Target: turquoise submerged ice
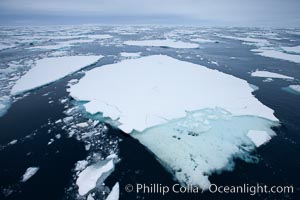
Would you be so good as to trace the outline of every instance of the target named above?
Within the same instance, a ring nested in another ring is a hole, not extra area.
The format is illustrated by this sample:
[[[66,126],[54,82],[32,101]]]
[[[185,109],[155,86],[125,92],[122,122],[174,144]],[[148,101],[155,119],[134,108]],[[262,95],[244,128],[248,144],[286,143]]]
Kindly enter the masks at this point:
[[[260,117],[244,115],[240,116],[234,116],[223,109],[219,108],[214,109],[205,109],[187,113],[186,117],[174,120],[172,120],[168,123],[149,128],[142,132],[134,132],[131,134],[157,156],[158,160],[172,173],[178,181],[184,185],[192,184],[200,186],[202,188],[207,188],[210,183],[208,176],[213,172],[225,169],[231,169],[233,166],[233,159],[238,157],[246,161],[252,161],[253,157],[248,154],[256,148],[253,142],[247,135],[248,131],[253,130],[265,131],[268,135],[273,136],[276,134],[270,128],[276,123]]]

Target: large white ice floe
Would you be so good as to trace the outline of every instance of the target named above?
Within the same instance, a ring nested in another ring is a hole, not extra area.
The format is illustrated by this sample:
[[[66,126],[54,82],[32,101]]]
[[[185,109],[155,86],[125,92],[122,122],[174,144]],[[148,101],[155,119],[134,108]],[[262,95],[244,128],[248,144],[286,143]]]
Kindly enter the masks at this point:
[[[255,70],[257,71],[251,73],[251,76],[256,77],[271,78],[284,79],[288,79],[292,80],[295,78],[288,76],[272,72],[264,71]]]
[[[272,58],[284,60],[290,61],[291,62],[300,63],[300,55],[286,53],[281,51],[268,48],[260,48],[256,49],[250,50],[261,56]]]
[[[126,41],[123,43],[127,45],[138,46],[144,46],[161,47],[178,48],[198,48],[199,46],[198,44],[185,42],[172,40],[170,39],[167,39],[163,40],[150,40],[132,41]]]
[[[278,120],[273,114],[273,110],[264,105],[255,98],[252,93],[254,89],[245,81],[230,75],[195,64],[178,60],[164,55],[156,55],[136,59],[124,60],[118,63],[103,66],[87,72],[81,80],[70,88],[70,95],[80,101],[89,101],[83,105],[88,113],[93,114],[100,112],[105,116],[120,122],[120,129],[136,138],[151,151],[155,154],[159,161],[174,174],[175,178],[183,184],[194,184],[206,188],[209,183],[208,176],[215,171],[225,168],[231,164],[234,157],[239,157],[247,160],[247,154],[256,147],[253,141],[246,134],[251,130],[263,131],[271,137],[276,134],[270,129],[272,125],[277,125]]]
[[[27,169],[22,177],[21,182],[25,182],[30,179],[30,178],[36,174],[39,169],[39,167],[31,167],[27,168]]]
[[[106,161],[100,161],[96,163],[85,168],[78,176],[76,183],[78,187],[78,191],[80,195],[84,195],[96,187],[97,181],[104,176],[106,175],[104,174],[111,172],[113,169],[114,171],[114,165],[113,160],[110,160],[104,164],[102,163]]]
[[[58,57],[44,58],[40,60],[36,61],[35,66],[29,70],[26,74],[19,79],[13,87],[11,91],[11,95],[16,95],[45,85],[60,79],[83,68],[95,63],[103,56],[67,56],[65,57]]]
[[[291,47],[281,47],[284,51],[294,53],[296,53],[300,54],[300,46],[293,46]]]
[[[70,89],[70,94],[76,99],[89,102],[84,105],[87,111],[93,114],[101,111],[105,117],[109,117],[113,119],[119,119],[121,129],[129,134],[134,129],[138,131],[142,131],[150,127],[167,122],[168,120],[183,117],[186,111],[191,111],[206,108],[210,108],[221,107],[236,115],[252,115],[266,118],[272,120],[277,120],[273,114],[273,110],[265,106],[252,95],[253,90],[246,81],[220,72],[216,70],[212,70],[200,65],[182,61],[163,55],[157,55],[136,59],[126,60],[119,63],[104,66],[88,71],[78,84],[73,85]]]
[[[269,46],[270,44],[268,40],[260,38],[247,37],[243,37],[229,36],[220,35],[220,37],[228,39],[238,40],[243,42],[243,44],[252,45],[256,46],[261,47]]]

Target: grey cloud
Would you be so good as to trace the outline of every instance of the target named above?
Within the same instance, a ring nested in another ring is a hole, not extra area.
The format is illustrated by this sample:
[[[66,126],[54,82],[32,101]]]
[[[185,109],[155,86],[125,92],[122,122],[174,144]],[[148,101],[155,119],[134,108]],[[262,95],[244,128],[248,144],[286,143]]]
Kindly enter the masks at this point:
[[[288,24],[292,26],[297,26],[300,18],[300,1],[298,0],[235,0],[46,0],[0,0],[0,16],[5,14],[8,21],[10,16],[58,16],[83,18],[98,17],[107,17],[111,16],[115,18],[119,16],[123,16],[141,18],[145,17],[149,19],[164,16],[181,18],[186,20],[197,21],[205,21],[224,22],[239,25],[245,23],[254,24],[261,24],[284,25]]]

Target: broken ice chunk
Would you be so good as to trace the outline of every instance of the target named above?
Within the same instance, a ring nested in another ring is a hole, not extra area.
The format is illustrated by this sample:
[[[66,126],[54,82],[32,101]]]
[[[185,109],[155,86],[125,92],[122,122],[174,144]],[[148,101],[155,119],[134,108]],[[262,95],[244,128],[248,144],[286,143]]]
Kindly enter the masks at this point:
[[[27,168],[27,169],[22,177],[21,182],[25,182],[29,179],[36,174],[39,169],[39,167],[31,167]]]

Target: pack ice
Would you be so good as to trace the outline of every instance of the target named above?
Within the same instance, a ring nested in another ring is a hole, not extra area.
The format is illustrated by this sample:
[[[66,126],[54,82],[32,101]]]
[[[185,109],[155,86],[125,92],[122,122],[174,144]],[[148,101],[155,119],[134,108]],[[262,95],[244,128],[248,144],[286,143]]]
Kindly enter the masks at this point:
[[[198,44],[186,42],[171,40],[173,39],[166,39],[164,40],[150,40],[132,41],[125,41],[124,44],[134,46],[146,46],[159,47],[163,47],[176,48],[183,49],[198,48],[199,46]]]
[[[35,66],[29,70],[26,74],[19,79],[13,87],[11,91],[11,95],[16,95],[40,87],[58,80],[70,74],[75,72],[96,62],[103,57],[101,56],[66,56],[64,57],[56,57],[44,58],[36,61]]]
[[[247,154],[257,147],[255,142],[259,140],[261,144],[268,141],[266,135],[271,136],[275,135],[271,129],[272,125],[277,125],[278,120],[273,114],[273,110],[264,105],[252,95],[253,90],[247,82],[233,76],[195,64],[178,60],[164,55],[155,55],[136,59],[124,60],[118,63],[103,66],[87,72],[81,80],[70,88],[70,95],[80,101],[89,101],[84,105],[87,112],[91,114],[102,113],[104,117],[109,117],[114,120],[118,120],[120,124],[119,128],[136,138],[151,151],[156,155],[159,160],[175,177],[181,184],[195,184],[205,189],[209,183],[208,176],[216,170],[221,170],[231,165],[233,157],[239,157],[247,160]],[[248,136],[254,131],[263,135],[256,134],[254,138]]]

